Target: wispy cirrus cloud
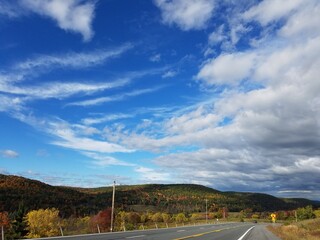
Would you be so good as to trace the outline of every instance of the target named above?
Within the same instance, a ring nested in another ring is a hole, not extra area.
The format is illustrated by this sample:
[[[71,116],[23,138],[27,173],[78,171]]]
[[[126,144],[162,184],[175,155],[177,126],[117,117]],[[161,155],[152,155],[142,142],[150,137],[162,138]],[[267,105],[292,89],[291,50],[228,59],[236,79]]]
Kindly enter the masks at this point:
[[[81,120],[82,123],[86,125],[91,125],[98,124],[106,122],[115,121],[121,119],[130,118],[134,116],[131,114],[125,114],[121,113],[119,114],[110,114],[102,116],[99,113],[99,116],[95,117],[89,117]]]
[[[130,81],[127,79],[122,79],[112,82],[102,82],[84,83],[62,82],[53,82],[36,86],[28,87],[29,86],[19,87],[0,83],[0,91],[4,93],[24,96],[27,98],[24,100],[45,99],[52,98],[61,99],[69,97],[76,94],[82,94],[89,95],[95,92],[103,91],[109,89],[120,87],[125,85]]]
[[[62,99],[77,94],[91,94],[95,92],[102,91],[109,89],[123,86],[129,83],[131,79],[125,78],[114,81],[103,82],[99,81],[76,82],[76,81],[71,82],[61,81],[48,82],[31,86],[24,83],[25,82],[32,81],[34,77],[38,77],[50,71],[57,69],[75,70],[79,69],[90,68],[100,65],[113,58],[118,57],[133,47],[133,44],[126,44],[107,50],[105,49],[88,52],[46,55],[43,55],[28,59],[17,63],[5,70],[4,69],[0,75],[0,92],[7,94],[6,98],[16,98],[11,95],[21,96],[20,101],[24,100],[43,99],[51,98]]]
[[[150,168],[139,166],[135,168],[135,171],[141,175],[141,180],[146,181],[149,183],[156,182],[156,183],[163,182],[168,182],[166,181],[170,180],[170,175],[167,173],[163,172],[159,172],[158,170]],[[172,182],[172,179],[171,180]]]
[[[63,68],[72,68],[77,69],[82,68],[86,68],[102,64],[106,62],[107,60],[118,57],[130,49],[133,48],[133,44],[128,43],[123,45],[109,49],[101,49],[89,52],[72,52],[64,54],[46,55],[41,55],[21,62],[17,63],[13,66],[13,69],[22,71],[25,70],[41,70]]]
[[[113,157],[105,155],[92,152],[82,152],[82,154],[92,159],[94,159],[94,161],[91,161],[90,164],[91,164],[98,167],[119,166],[133,167],[137,165],[136,164],[128,163],[129,162],[122,161]]]
[[[0,0],[0,16],[3,16],[12,19],[17,18],[21,16],[26,14],[20,6],[15,6],[17,5],[12,4],[12,1],[4,0]]]
[[[80,106],[84,107],[88,106],[99,105],[105,103],[119,101],[121,101],[131,97],[139,96],[140,95],[154,92],[159,90],[163,88],[165,86],[161,86],[157,87],[144,89],[141,89],[130,92],[125,93],[113,96],[108,97],[104,97],[87,100],[76,102],[72,102],[67,104],[66,106]]]
[[[15,158],[19,157],[19,153],[13,150],[7,149],[5,150],[1,150],[0,152],[2,156],[2,157],[7,158]]]
[[[107,142],[109,141],[94,138],[89,136],[98,133],[97,130],[89,126],[82,126],[78,124],[71,124],[63,120],[56,118],[48,119],[50,118],[40,118],[36,117],[29,113],[26,114],[22,112],[14,112],[11,116],[33,127],[38,130],[50,135],[56,139],[52,141],[51,140],[51,144],[62,147],[76,150],[81,151],[104,153],[125,152],[127,153],[136,151],[134,149],[130,149],[115,143]]]

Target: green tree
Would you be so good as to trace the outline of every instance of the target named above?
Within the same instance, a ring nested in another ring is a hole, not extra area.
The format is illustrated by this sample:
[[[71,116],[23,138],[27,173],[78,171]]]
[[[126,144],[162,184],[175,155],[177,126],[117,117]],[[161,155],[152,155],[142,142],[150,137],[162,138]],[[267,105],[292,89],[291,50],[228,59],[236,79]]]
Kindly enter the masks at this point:
[[[316,210],[314,210],[314,214],[316,218],[320,218],[320,209]]]
[[[54,208],[48,209],[50,208],[47,209],[43,209],[35,210],[28,212],[25,219],[27,224],[27,229],[29,232],[27,235],[28,238],[51,237],[60,235],[60,231],[59,227],[60,227],[61,220],[59,216],[59,210]]]
[[[296,210],[297,214],[297,218],[300,220],[310,219],[315,217],[315,215],[314,215],[312,206],[306,206],[308,207],[300,208],[299,208]]]
[[[27,209],[22,202],[19,206],[18,210],[15,211],[9,214],[10,219],[11,221],[11,225],[9,230],[6,235],[7,239],[20,239],[24,237],[28,232],[26,229],[27,226],[25,221],[24,220],[25,217],[27,213]]]

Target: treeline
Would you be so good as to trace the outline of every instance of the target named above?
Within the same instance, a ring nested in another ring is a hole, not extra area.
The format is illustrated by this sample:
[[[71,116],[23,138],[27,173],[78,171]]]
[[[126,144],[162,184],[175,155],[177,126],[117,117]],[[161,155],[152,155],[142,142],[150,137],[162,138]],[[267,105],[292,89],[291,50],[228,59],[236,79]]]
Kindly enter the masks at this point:
[[[0,212],[0,226],[4,226],[5,236],[7,240],[15,239],[49,237],[65,235],[72,235],[107,232],[110,231],[111,217],[111,209],[107,209],[100,211],[95,215],[90,216],[62,218],[58,209],[52,208],[42,209],[27,211],[25,207],[20,206],[18,210],[12,213]],[[214,212],[207,212],[187,214],[183,213],[172,214],[160,212],[126,212],[116,208],[113,228],[115,231],[142,230],[152,228],[164,228],[180,226],[186,224],[211,223],[215,223],[222,220],[241,221],[255,220],[270,221],[270,212],[255,212],[250,209],[245,209],[236,213],[229,213],[228,208],[221,208]],[[317,217],[320,218],[320,210],[313,210],[312,205],[307,207],[289,211],[276,211],[277,220],[298,221]]]
[[[116,186],[116,207],[127,212],[144,212],[148,211],[157,212],[167,212],[171,214],[184,213],[205,212],[205,198],[208,202],[208,208],[211,212],[215,212],[220,208],[226,207],[230,212],[238,212],[244,209],[250,208],[256,212],[274,211],[283,210],[289,210],[310,205],[317,207],[312,201],[305,199],[280,199],[267,194],[251,193],[221,192],[204,186],[188,184],[175,184],[167,185],[154,184],[150,185],[126,186]],[[97,214],[100,210],[111,206],[112,188],[108,187],[102,188],[89,189],[51,186],[38,181],[15,176],[0,175],[0,211],[12,212],[16,211],[21,203],[30,210],[53,208],[59,209],[62,218],[90,216]]]

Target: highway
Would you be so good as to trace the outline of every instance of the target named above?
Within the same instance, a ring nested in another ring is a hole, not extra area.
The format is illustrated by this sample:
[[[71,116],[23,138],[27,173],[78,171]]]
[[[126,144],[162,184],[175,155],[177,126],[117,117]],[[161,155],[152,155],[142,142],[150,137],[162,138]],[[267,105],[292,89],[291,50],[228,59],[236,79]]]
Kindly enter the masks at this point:
[[[266,229],[264,224],[236,223],[226,223],[224,224],[204,225],[180,227],[176,228],[161,229],[141,231],[133,231],[110,233],[95,234],[72,236],[49,238],[43,238],[41,239],[74,240],[121,240],[119,239],[128,240],[132,239],[135,240],[183,240],[187,239],[212,240],[281,240],[266,230]]]

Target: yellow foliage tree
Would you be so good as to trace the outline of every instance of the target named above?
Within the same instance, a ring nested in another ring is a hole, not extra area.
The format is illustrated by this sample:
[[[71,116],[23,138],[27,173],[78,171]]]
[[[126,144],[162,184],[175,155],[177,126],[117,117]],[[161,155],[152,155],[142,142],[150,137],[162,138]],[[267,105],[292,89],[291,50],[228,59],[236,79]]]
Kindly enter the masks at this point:
[[[29,232],[27,236],[29,238],[50,237],[57,236],[60,234],[61,220],[59,216],[59,210],[54,208],[48,209],[50,208],[46,209],[42,209],[30,211],[26,216],[25,219],[27,224],[27,228]]]

